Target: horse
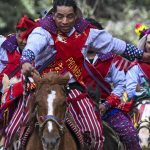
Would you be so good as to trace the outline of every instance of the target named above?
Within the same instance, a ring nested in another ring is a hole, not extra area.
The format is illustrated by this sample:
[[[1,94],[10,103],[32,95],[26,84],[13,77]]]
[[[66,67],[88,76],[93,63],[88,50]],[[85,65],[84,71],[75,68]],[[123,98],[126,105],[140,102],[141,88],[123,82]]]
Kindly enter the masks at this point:
[[[133,114],[132,117],[133,115],[132,119],[134,124],[137,129],[139,137],[140,145],[141,146],[143,150],[149,150],[150,148],[150,99],[140,99],[142,100],[138,100],[134,105],[133,108],[136,108],[136,110]]]
[[[125,150],[125,148],[118,135],[114,130],[114,129],[109,126],[105,121],[102,121],[104,133],[105,140],[104,141],[104,150]],[[92,89],[94,88],[89,86],[87,90],[89,95],[90,95],[90,96],[94,101],[96,106],[98,107],[98,106],[101,101],[100,96],[99,89],[97,86],[96,89]]]
[[[35,92],[31,97],[29,104],[30,111],[32,112],[30,116],[30,127],[32,128],[32,132],[29,138],[25,147],[26,150],[34,150],[32,149],[41,150],[75,150],[79,149],[79,143],[78,145],[71,131],[67,126],[65,122],[67,117],[68,111],[67,112],[66,94],[65,87],[69,79],[69,77],[59,75],[59,74],[52,72],[47,74],[45,74],[41,79],[38,75],[34,75],[33,78],[36,84],[36,88]]]

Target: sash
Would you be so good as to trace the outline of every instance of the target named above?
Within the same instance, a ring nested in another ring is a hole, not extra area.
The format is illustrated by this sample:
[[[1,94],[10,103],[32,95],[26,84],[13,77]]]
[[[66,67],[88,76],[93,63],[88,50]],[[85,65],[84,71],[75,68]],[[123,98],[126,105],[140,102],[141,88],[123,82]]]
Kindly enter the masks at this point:
[[[64,66],[73,76],[80,84],[86,87],[87,87],[86,83],[85,81],[87,76],[91,79],[89,80],[94,80],[94,82],[99,82],[99,83],[104,80],[103,78],[90,63],[85,60],[83,55],[81,52],[82,48],[83,48],[89,33],[90,29],[91,28],[87,28],[82,34],[75,32],[69,37],[67,37],[61,34],[61,35],[58,34],[57,36],[53,34],[52,36],[54,40],[57,52],[57,60],[62,60]],[[107,92],[107,94],[110,93],[108,89],[104,87],[104,83],[100,84],[100,88],[104,88]],[[92,71],[92,76],[91,74]]]
[[[6,68],[4,68],[4,70],[0,73],[4,73],[8,75],[12,73],[14,70],[14,68],[17,68],[17,66],[20,66],[20,59],[21,55],[16,49],[15,51],[11,53],[9,52],[7,52],[8,59],[8,63],[6,64]],[[14,73],[13,73],[14,75],[16,74]],[[18,73],[17,71],[16,73]]]
[[[91,28],[87,28],[84,32],[80,33],[76,32],[76,31],[69,37],[66,36],[62,34],[57,34],[59,35],[52,34],[53,40],[54,38],[55,46],[55,47],[57,51],[57,60],[62,60],[63,68],[66,68],[74,77],[79,83],[85,86],[83,82],[83,75],[84,65],[83,67],[84,61],[84,57],[82,53],[81,52],[82,48],[83,48],[89,33],[90,29]]]

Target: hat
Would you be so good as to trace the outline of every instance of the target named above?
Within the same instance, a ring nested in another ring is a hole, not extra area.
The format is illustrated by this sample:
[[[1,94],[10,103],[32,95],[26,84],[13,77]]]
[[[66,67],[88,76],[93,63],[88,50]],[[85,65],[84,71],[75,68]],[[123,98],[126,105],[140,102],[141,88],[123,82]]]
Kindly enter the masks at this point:
[[[146,49],[145,48],[145,44],[147,37],[148,34],[150,34],[150,28],[147,28],[149,27],[144,24],[138,23],[135,25],[135,31],[137,35],[138,35],[140,40],[139,41],[137,47],[142,50]]]
[[[17,31],[18,30],[21,30],[25,32],[21,35],[22,40],[23,39],[26,39],[30,33],[31,33],[33,29],[37,27],[38,25],[36,22],[25,15],[26,16],[24,16],[21,18],[20,19],[16,26]]]
[[[144,25],[146,24],[137,23],[135,26],[135,31],[136,33],[139,37],[140,40],[146,33],[148,29],[149,30],[148,26]]]

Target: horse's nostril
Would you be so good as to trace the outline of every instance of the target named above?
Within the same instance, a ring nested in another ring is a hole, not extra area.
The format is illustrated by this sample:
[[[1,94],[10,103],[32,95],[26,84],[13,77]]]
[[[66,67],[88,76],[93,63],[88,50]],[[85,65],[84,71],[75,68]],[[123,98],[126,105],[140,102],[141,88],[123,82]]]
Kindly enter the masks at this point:
[[[51,146],[49,147],[54,148],[57,144],[58,146],[58,144],[60,140],[60,136],[57,137],[49,139],[42,137],[42,139],[41,139],[44,146],[46,147]]]
[[[46,141],[44,137],[42,137],[42,142],[45,146],[46,142]]]
[[[50,145],[53,147],[55,147],[56,143],[56,140],[55,139],[51,139],[50,141]]]

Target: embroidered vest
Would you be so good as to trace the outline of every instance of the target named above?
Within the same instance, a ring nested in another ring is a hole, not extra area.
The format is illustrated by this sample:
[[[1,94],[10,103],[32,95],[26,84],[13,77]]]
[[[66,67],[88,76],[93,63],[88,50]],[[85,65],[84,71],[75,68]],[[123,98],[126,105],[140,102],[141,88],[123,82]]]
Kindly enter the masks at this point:
[[[2,72],[0,73],[3,74],[4,73],[8,75],[12,73],[14,70],[16,68],[20,66],[20,60],[21,54],[16,50],[12,52],[7,51],[8,61],[7,63],[6,61],[6,66]],[[13,75],[20,77],[21,69]]]

